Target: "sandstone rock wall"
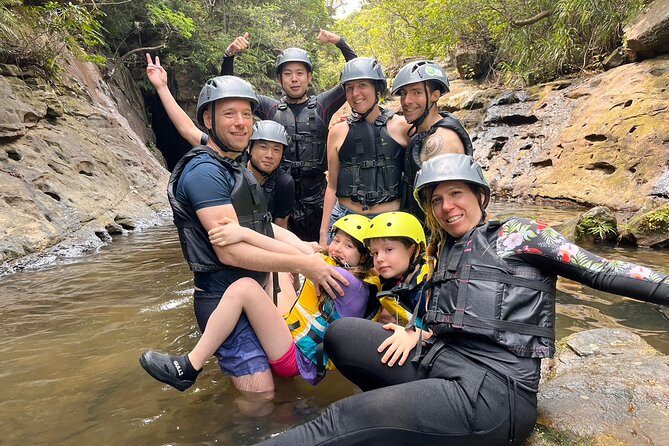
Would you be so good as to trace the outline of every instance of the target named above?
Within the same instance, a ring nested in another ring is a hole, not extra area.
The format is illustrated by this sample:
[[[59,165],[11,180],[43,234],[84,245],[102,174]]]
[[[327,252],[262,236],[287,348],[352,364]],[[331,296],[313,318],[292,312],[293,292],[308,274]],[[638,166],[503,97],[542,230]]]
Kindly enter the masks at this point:
[[[165,192],[168,174],[146,147],[147,132],[140,138],[120,111],[111,89],[103,79],[97,66],[72,59],[68,60],[66,70],[58,84],[32,77],[11,66],[3,66],[0,77],[0,95],[3,99],[3,106],[0,110],[0,238],[0,272],[9,271],[33,255],[54,247],[85,246],[89,248],[98,246],[112,234],[156,222],[168,207]],[[138,104],[135,109],[143,111],[143,104]]]

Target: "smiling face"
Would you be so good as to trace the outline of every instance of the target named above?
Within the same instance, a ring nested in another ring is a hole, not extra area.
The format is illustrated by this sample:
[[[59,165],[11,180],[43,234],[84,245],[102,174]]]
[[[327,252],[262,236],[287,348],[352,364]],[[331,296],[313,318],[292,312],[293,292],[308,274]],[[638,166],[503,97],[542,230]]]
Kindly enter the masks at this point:
[[[363,79],[361,80],[353,80],[346,82],[344,86],[346,94],[346,99],[352,110],[358,113],[364,113],[371,109],[376,103],[377,96],[373,80]]]
[[[429,203],[431,211],[442,228],[450,235],[457,238],[462,236],[478,225],[482,218],[482,212],[478,197],[466,182],[455,181],[445,181],[437,185],[432,193]]]
[[[415,252],[415,246],[408,246],[398,239],[384,238],[370,239],[368,243],[370,252],[372,256],[375,268],[379,275],[386,279],[399,278],[403,276],[407,271]]]
[[[427,92],[429,99],[426,95],[426,84],[423,82],[418,82],[404,86],[399,91],[400,99],[400,103],[404,117],[409,122],[414,122],[422,115],[428,103],[432,103],[438,101],[440,96],[440,90],[431,91],[428,87]]]
[[[281,162],[284,148],[282,144],[275,142],[263,140],[257,140],[252,145],[250,152],[250,156],[252,165],[266,175],[270,174],[278,168]]]
[[[329,246],[328,251],[329,255],[337,260],[342,264],[346,266],[355,267],[360,264],[362,255],[358,249],[352,237],[342,230],[337,229],[332,241]]]
[[[236,99],[225,99],[214,102],[216,124],[215,126],[216,134],[220,141],[229,148],[236,151],[243,151],[248,145],[252,134],[253,116],[251,105],[248,100]],[[210,130],[213,126],[211,108],[210,106],[203,114],[203,119],[206,127]]]
[[[300,62],[287,62],[282,65],[279,74],[279,81],[286,95],[292,99],[299,99],[305,96],[307,92],[309,84],[313,78],[313,74],[309,72],[306,65]]]

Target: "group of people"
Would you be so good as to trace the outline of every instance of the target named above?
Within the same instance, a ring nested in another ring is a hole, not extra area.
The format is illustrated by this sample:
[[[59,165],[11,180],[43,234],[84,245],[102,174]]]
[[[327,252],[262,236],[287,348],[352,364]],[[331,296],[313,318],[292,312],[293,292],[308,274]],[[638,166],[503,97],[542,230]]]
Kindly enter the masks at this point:
[[[334,404],[315,420],[267,440],[264,444],[518,444],[531,434],[535,421],[541,358],[552,356],[555,350],[555,289],[557,274],[603,290],[658,304],[669,304],[668,277],[638,265],[603,259],[574,245],[546,225],[515,217],[501,223],[485,219],[491,191],[480,167],[474,160],[471,139],[454,116],[437,111],[437,100],[450,89],[444,70],[432,61],[414,61],[401,68],[393,83],[392,93],[399,96],[403,115],[396,115],[378,105],[388,84],[378,60],[356,56],[340,36],[321,30],[319,41],[338,45],[347,61],[338,86],[316,96],[307,95],[314,68],[306,51],[290,47],[277,57],[276,76],[285,94],[280,100],[257,95],[249,83],[232,75],[234,57],[250,47],[248,33],[235,39],[226,51],[221,75],[209,80],[202,89],[197,106],[198,129],[169,93],[166,71],[147,55],[147,74],[177,129],[194,148],[179,161],[171,175],[168,193],[184,256],[194,275],[194,309],[202,337],[186,356],[146,351],[139,362],[151,376],[182,391],[193,385],[204,364],[213,354],[238,390],[258,402],[273,399],[273,376],[297,377],[315,385],[334,367],[364,391]],[[347,119],[328,128],[334,113],[346,100],[352,109]],[[295,275],[304,276],[303,284],[296,286]]]

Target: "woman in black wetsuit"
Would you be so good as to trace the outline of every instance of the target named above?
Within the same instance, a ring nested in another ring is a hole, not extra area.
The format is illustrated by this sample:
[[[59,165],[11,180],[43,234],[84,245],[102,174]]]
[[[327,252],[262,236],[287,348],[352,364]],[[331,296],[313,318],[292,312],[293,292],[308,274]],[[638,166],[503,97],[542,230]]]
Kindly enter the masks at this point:
[[[557,274],[598,289],[657,304],[669,305],[669,281],[667,276],[638,265],[601,258],[567,241],[562,235],[545,225],[526,219],[512,218],[504,222],[485,222],[485,208],[490,198],[490,189],[479,166],[469,156],[452,154],[439,156],[425,162],[416,180],[415,197],[426,212],[428,226],[433,234],[428,251],[439,259],[431,279],[433,284],[418,314],[431,330],[432,337],[411,350],[412,361],[390,367],[380,361],[390,347],[378,348],[389,334],[381,325],[362,319],[344,318],[331,325],[325,339],[326,349],[339,371],[366,391],[333,404],[317,419],[275,437],[262,444],[355,445],[359,444],[400,445],[488,445],[521,444],[531,433],[535,423],[541,358],[553,356],[555,349],[555,286]],[[403,355],[412,344],[393,343],[394,355]],[[407,329],[407,338],[415,338],[411,324]]]

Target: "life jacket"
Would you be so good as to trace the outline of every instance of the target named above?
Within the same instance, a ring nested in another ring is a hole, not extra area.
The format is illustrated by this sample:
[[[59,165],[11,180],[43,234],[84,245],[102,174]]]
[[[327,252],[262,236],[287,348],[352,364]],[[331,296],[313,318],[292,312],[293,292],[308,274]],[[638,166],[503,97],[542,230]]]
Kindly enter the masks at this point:
[[[290,311],[284,318],[298,349],[317,366],[318,375],[322,377],[327,370],[335,370],[334,365],[324,351],[322,345],[325,331],[331,323],[340,318],[332,299],[327,299],[323,305],[323,311],[319,310],[318,298],[314,284],[309,280],[305,280],[297,299]],[[370,293],[374,292],[380,287],[378,276],[368,276],[363,281],[369,285]],[[325,256],[325,262],[336,267],[337,263],[331,257]]]
[[[346,197],[355,202],[361,203],[364,209],[377,204],[392,201],[400,197],[401,193],[404,147],[392,138],[387,128],[387,122],[394,115],[393,111],[380,109],[382,112],[372,124],[365,120],[350,122],[348,133],[339,151],[340,169],[337,181],[337,197]]]
[[[414,274],[410,281],[400,283],[388,290],[379,291],[376,295],[379,303],[379,308],[371,320],[378,321],[384,309],[395,318],[395,321],[398,325],[407,326],[412,319],[414,311],[416,310],[416,303],[421,303],[424,292],[424,287],[429,271],[429,265],[424,258],[418,274]]]
[[[280,166],[268,175],[266,177],[264,182],[261,186],[265,196],[265,200],[267,204],[268,211],[274,219],[275,209],[275,200],[274,198],[275,186],[279,178],[284,175],[288,175],[288,173]],[[239,163],[246,167],[250,159],[250,155],[248,151],[245,151],[239,159]]]
[[[311,96],[299,114],[295,116],[286,102],[285,97],[281,98],[277,106],[269,111],[269,118],[283,125],[290,137],[290,146],[285,150],[283,164],[295,181],[296,193],[296,201],[301,204],[312,206],[322,206],[326,184],[325,175],[327,168],[326,146],[328,130],[328,126],[319,115],[317,108],[317,96]]]
[[[197,146],[184,155],[175,167],[170,177],[168,185],[168,199],[172,209],[174,223],[177,228],[183,254],[192,272],[213,272],[234,267],[221,263],[209,241],[207,232],[200,222],[193,207],[188,203],[184,203],[176,199],[177,185],[186,165],[199,155],[208,154],[197,162],[198,164],[205,163],[213,163],[226,168],[234,178],[234,185],[231,195],[231,201],[240,225],[270,237],[274,237],[271,225],[271,216],[267,210],[264,194],[250,171],[237,162],[229,158],[220,156],[211,148],[207,146]]]
[[[430,129],[414,136],[406,150],[404,162],[401,209],[406,212],[413,214],[423,223],[425,222],[425,215],[415,199],[413,194],[415,178],[421,166],[420,155],[423,143],[428,137],[435,133],[438,128],[445,128],[453,131],[457,134],[463,145],[466,155],[473,156],[473,147],[469,135],[458,119],[448,112],[439,112],[442,118],[430,127]]]
[[[555,313],[556,275],[547,273],[520,260],[499,258],[495,249],[502,222],[490,222],[475,228],[455,242],[451,248],[444,251],[432,278],[433,288],[425,320],[437,336],[446,337],[461,333],[479,335],[521,357],[541,358],[554,356],[555,348]]]

